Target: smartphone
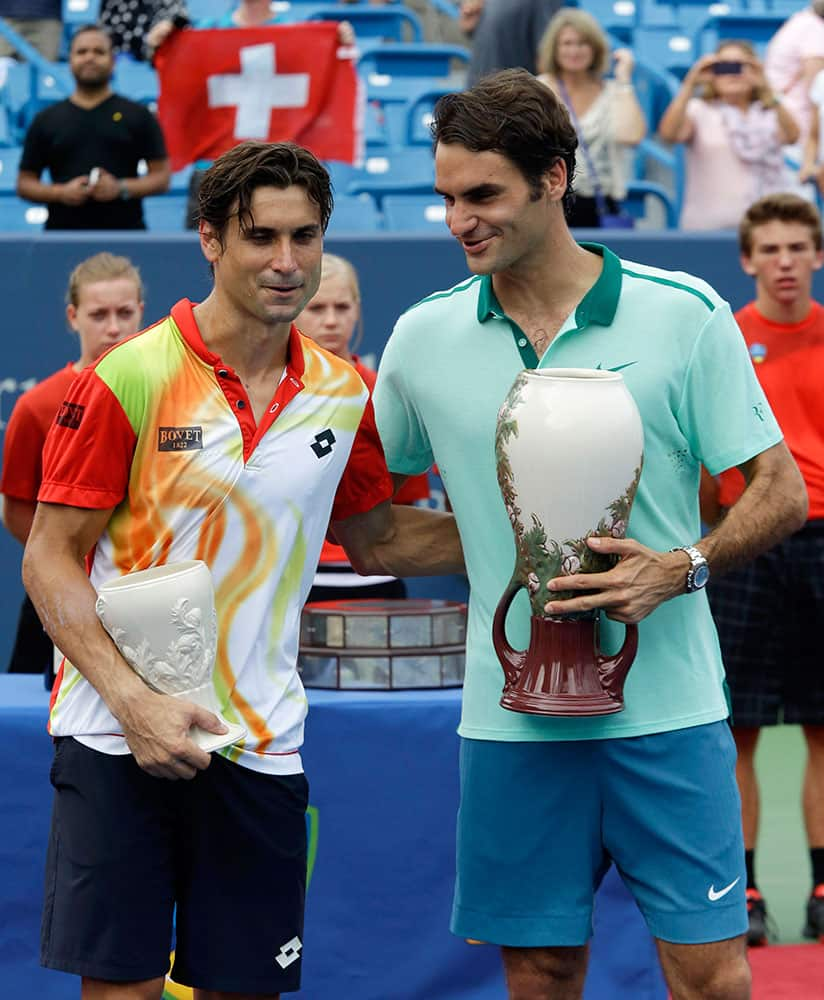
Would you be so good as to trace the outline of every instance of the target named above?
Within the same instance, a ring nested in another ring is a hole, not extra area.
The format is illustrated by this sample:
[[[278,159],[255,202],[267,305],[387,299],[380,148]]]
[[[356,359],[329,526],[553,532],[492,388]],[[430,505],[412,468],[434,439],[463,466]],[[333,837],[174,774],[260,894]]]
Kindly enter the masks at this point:
[[[712,65],[712,72],[716,75],[738,75],[742,73],[744,64],[742,61],[724,60],[719,60]]]
[[[89,171],[88,184],[89,187],[94,187],[98,182],[100,178],[100,167],[94,167]]]

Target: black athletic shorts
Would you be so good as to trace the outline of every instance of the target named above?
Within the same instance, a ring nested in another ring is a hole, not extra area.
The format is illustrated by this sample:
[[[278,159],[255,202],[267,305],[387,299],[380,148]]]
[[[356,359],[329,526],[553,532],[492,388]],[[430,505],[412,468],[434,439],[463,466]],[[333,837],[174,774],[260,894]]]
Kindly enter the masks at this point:
[[[821,623],[824,619],[824,520],[816,520],[742,568],[711,581],[707,591],[718,632],[731,698],[733,725],[753,727],[782,723],[824,725],[824,658],[821,645]]]
[[[174,948],[173,980],[182,984],[214,991],[276,994],[300,989],[306,870],[306,811],[309,789],[304,774],[280,776],[259,774],[213,754],[210,766],[189,782],[154,778],[139,768],[131,755],[105,755],[66,737],[57,739],[51,777],[55,792],[47,865],[41,948],[42,965],[96,979],[129,982],[164,977]]]

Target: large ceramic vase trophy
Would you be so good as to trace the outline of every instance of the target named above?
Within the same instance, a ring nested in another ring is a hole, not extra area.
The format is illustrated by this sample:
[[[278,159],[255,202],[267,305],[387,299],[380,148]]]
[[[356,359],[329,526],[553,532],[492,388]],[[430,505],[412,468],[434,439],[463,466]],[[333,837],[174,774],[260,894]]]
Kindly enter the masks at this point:
[[[552,616],[545,611],[546,602],[577,596],[571,592],[547,590],[548,582],[562,575],[603,572],[615,565],[616,557],[595,552],[586,543],[591,535],[623,539],[640,477],[643,455],[643,430],[638,410],[619,373],[585,369],[536,369],[519,373],[498,415],[496,455],[499,484],[515,536],[516,562],[513,576],[498,605],[493,622],[493,642],[506,678],[500,705],[514,711],[543,715],[594,716],[623,710],[623,685],[637,649],[637,626],[627,626],[624,645],[613,657],[600,652],[598,640],[598,611]],[[527,589],[531,605],[531,634],[527,650],[513,650],[505,635],[505,617],[519,589]]]
[[[192,726],[189,737],[208,753],[237,742],[246,736],[246,728],[229,722],[222,716],[212,680],[217,644],[217,625],[212,578],[207,565],[198,559],[137,571],[108,581],[99,588],[96,609],[99,619],[125,659],[147,685],[159,692],[192,701],[214,713],[228,728],[228,734],[214,734]]]

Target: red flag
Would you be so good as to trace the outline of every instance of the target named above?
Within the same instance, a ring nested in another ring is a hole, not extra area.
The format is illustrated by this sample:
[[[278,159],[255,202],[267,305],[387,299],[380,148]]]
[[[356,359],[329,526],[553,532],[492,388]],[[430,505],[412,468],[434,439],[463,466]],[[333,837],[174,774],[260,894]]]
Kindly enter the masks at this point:
[[[155,61],[160,83],[158,115],[174,171],[196,160],[212,160],[246,139],[295,142],[311,150],[320,159],[354,163],[360,159],[362,121],[360,87],[354,63],[354,50],[339,47],[337,22],[314,22],[291,25],[236,29],[183,30],[174,33],[158,52]]]

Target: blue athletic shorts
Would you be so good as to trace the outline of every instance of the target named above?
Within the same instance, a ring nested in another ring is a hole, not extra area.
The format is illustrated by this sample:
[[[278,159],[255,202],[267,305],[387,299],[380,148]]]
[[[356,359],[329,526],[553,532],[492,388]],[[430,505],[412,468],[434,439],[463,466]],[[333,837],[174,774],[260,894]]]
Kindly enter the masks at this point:
[[[703,943],[735,937],[747,931],[744,858],[739,797],[735,779],[735,747],[726,721],[671,732],[637,737],[565,742],[505,742],[464,739],[461,746],[461,793],[457,839],[457,877],[451,929],[459,936],[516,948],[583,945],[591,937],[594,894],[611,861],[615,864],[656,938],[677,943]]]
[[[41,944],[42,965],[98,980],[137,981],[163,977],[169,968],[173,914],[176,906],[175,959],[171,977],[178,983],[216,991],[262,994],[293,992],[300,987],[306,867],[306,811],[308,788],[304,775],[266,775],[246,769],[214,754],[209,767],[190,781],[157,779],[139,768],[131,755],[104,755],[67,737],[57,738],[51,778],[55,793],[46,869],[46,889]]]

